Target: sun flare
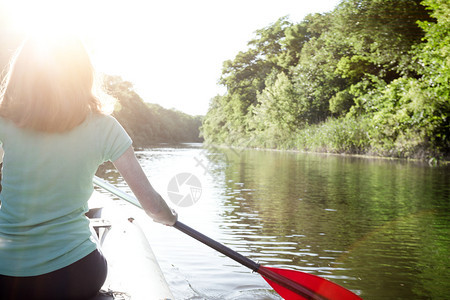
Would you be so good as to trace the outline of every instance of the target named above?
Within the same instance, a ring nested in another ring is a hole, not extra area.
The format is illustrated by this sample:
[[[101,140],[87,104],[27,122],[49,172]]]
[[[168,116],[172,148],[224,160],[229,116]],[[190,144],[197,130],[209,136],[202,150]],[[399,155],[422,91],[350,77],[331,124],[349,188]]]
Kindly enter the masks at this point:
[[[44,41],[49,40],[69,34],[78,36],[82,39],[90,54],[94,64],[99,71],[105,72],[103,65],[110,66],[111,62],[117,61],[117,57],[109,50],[118,33],[117,19],[123,20],[122,10],[117,9],[118,3],[113,1],[101,0],[92,1],[88,0],[41,0],[37,1],[33,0],[0,0],[0,14],[7,28],[8,34],[13,35],[21,40],[25,37],[35,37],[39,40]],[[113,44],[116,50],[122,47],[122,44],[117,45]],[[126,52],[126,49],[122,49],[122,53]],[[126,4],[120,3],[121,7]],[[125,24],[129,24],[128,20]]]
[[[89,8],[89,2],[84,0],[80,1],[69,1],[47,0],[36,1],[30,0],[8,0],[3,3],[8,13],[8,17],[10,20],[10,26],[19,34],[43,36],[50,34],[67,32],[79,34],[83,34],[87,29],[87,24]]]

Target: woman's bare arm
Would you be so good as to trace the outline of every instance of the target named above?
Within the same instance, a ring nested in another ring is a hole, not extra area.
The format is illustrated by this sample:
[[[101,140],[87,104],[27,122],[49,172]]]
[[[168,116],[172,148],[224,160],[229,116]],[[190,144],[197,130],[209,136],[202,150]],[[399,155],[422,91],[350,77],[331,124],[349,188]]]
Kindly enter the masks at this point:
[[[167,225],[173,225],[177,220],[177,216],[176,212],[169,208],[169,207],[162,197],[156,192],[150,183],[136,157],[133,148],[130,146],[122,156],[113,162],[137,198],[147,214],[155,221]]]

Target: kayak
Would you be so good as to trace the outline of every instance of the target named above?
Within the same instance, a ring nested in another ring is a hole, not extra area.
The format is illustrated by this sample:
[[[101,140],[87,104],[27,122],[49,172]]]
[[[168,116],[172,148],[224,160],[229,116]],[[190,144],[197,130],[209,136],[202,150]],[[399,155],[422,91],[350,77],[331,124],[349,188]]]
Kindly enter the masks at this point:
[[[147,300],[174,299],[161,269],[149,243],[139,223],[121,207],[105,195],[95,191],[89,202],[89,211],[86,215],[90,219],[93,235],[108,263],[108,274],[105,283],[97,296],[91,300],[116,300],[120,299]]]

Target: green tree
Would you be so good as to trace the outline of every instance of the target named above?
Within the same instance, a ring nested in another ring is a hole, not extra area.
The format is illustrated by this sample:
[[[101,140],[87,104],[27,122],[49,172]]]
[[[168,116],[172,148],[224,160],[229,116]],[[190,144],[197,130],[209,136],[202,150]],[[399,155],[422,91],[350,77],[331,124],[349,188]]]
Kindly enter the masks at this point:
[[[251,123],[256,134],[263,135],[268,142],[272,143],[271,147],[277,147],[279,143],[283,143],[294,134],[302,122],[300,108],[297,102],[298,98],[291,82],[285,74],[282,72],[277,75],[275,80],[267,83],[266,88],[258,96],[258,104],[253,109],[253,116]]]
[[[249,107],[257,102],[257,94],[262,92],[265,87],[266,78],[274,71],[282,71],[289,75],[289,68],[295,65],[298,61],[301,49],[306,41],[310,38],[310,34],[304,24],[293,25],[286,17],[282,17],[272,24],[255,32],[256,37],[248,42],[249,49],[244,52],[239,52],[237,56],[232,60],[228,60],[224,62],[220,83],[224,85],[227,89],[228,94],[235,95],[239,95],[243,115],[247,114]]]
[[[240,113],[239,102],[236,98],[228,94],[223,96],[218,95],[213,98],[210,103],[209,109],[202,123],[202,134],[205,139],[205,142],[209,144],[232,144],[242,136],[245,136],[244,127],[244,121],[245,117]],[[232,105],[236,102],[237,109]]]
[[[201,125],[201,121],[199,117],[193,117],[178,111],[165,109],[158,105],[145,103],[139,95],[134,90],[132,83],[125,81],[118,76],[105,75],[104,83],[105,83],[106,92],[118,100],[117,101],[113,114],[122,125],[132,138],[135,146],[146,146],[160,142],[200,142],[199,134],[199,128]]]
[[[249,42],[250,49],[238,54],[235,59],[225,62],[220,82],[227,87],[227,94],[214,98],[203,124],[205,138],[212,141],[234,143],[251,138],[255,146],[278,147],[301,145],[329,151],[356,151],[408,157],[422,155],[434,156],[449,153],[449,95],[450,79],[449,18],[450,12],[448,0],[345,0],[331,13],[309,15],[298,24],[291,24],[285,17],[270,25],[257,31],[256,38]]]
[[[425,0],[423,2],[431,12],[431,16],[435,18],[437,22],[423,21],[419,21],[419,25],[426,33],[424,40],[425,42],[418,46],[416,53],[421,63],[424,67],[422,73],[426,79],[432,79],[430,87],[435,90],[436,95],[448,100],[450,97],[449,81],[450,83],[450,2],[443,0]]]
[[[361,63],[367,69],[367,73],[375,75],[389,82],[401,76],[417,76],[417,66],[414,62],[413,55],[411,51],[413,45],[420,43],[424,35],[424,31],[417,24],[417,20],[431,20],[430,16],[425,7],[421,4],[421,0],[349,0],[341,2],[335,11],[335,19],[334,30],[340,33],[352,47],[353,52],[350,57],[346,56],[347,63],[356,68],[361,68]],[[358,58],[352,58],[354,54]]]
[[[325,120],[333,113],[340,113],[340,111],[330,111],[330,102],[339,92],[345,90],[349,85],[349,81],[336,72],[338,62],[346,52],[347,46],[334,32],[326,31],[318,37],[314,37],[305,44],[301,51],[299,63],[293,70],[293,79],[297,93],[301,99],[303,115],[302,118],[309,124],[319,123]]]
[[[418,23],[425,32],[424,42],[417,47],[416,51],[417,57],[422,66],[421,73],[423,77],[421,81],[427,93],[427,101],[425,104],[429,113],[424,116],[424,122],[428,124],[429,132],[429,137],[433,145],[442,152],[448,155],[450,152],[450,138],[449,134],[450,130],[450,2],[443,0],[426,0],[422,2],[431,12],[431,16],[436,20],[435,22],[423,21]]]

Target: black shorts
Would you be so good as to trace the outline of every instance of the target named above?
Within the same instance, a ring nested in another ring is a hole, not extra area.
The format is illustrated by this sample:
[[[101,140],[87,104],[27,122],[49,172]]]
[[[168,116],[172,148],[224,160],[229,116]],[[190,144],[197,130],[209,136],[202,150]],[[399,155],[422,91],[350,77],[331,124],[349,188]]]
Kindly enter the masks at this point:
[[[15,277],[0,275],[0,298],[5,300],[54,299],[88,299],[95,296],[105,281],[107,273],[107,264],[105,259],[99,251],[95,251],[78,261],[64,268],[52,272],[37,276],[23,277]]]

